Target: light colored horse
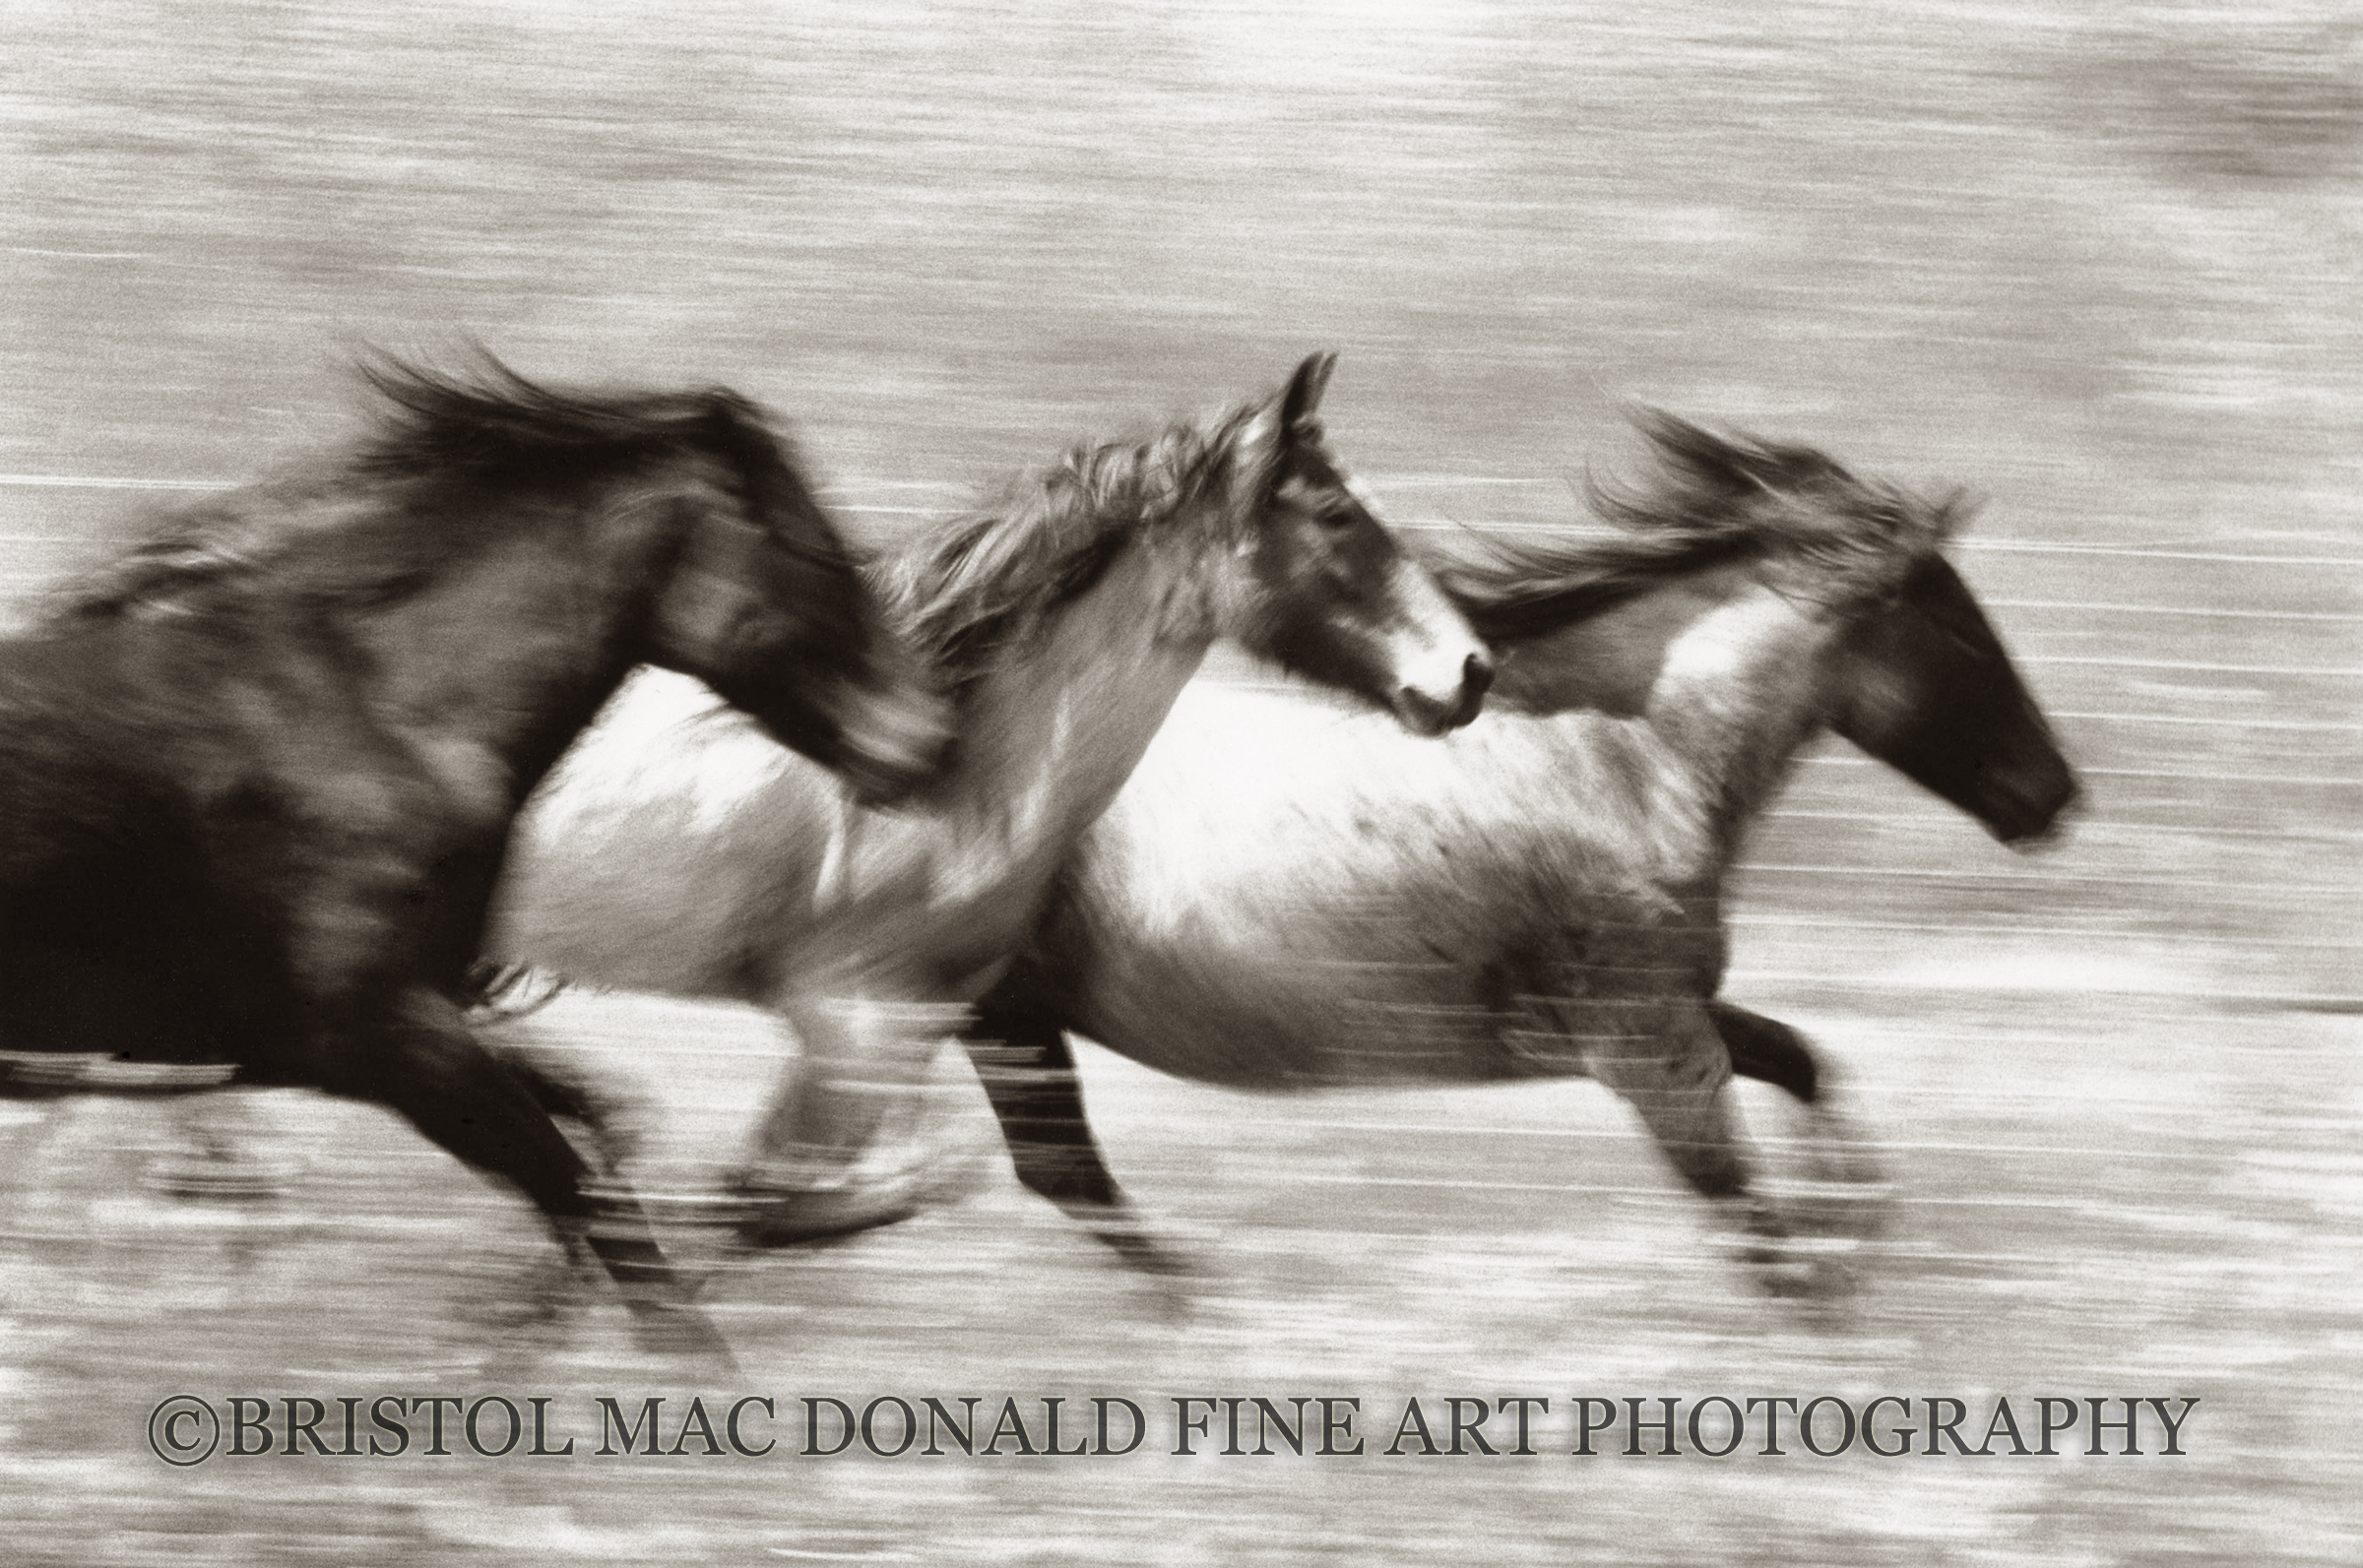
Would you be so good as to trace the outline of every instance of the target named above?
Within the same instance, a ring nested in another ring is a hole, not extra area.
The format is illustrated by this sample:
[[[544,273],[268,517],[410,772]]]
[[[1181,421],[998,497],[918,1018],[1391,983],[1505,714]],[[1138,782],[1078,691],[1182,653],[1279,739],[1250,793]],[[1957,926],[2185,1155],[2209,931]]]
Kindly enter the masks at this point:
[[[1437,585],[1360,502],[1326,452],[1315,414],[1334,357],[1314,355],[1277,396],[1204,423],[1178,423],[1148,442],[1081,448],[991,509],[925,533],[889,563],[906,621],[955,692],[960,727],[950,768],[899,811],[869,810],[834,780],[681,682],[644,676],[568,757],[519,826],[486,955],[597,986],[757,1003],[779,1013],[799,1037],[799,1065],[764,1119],[750,1191],[773,1195],[749,1236],[773,1242],[870,1223],[910,1206],[909,1194],[849,1188],[845,1169],[1035,924],[1054,874],[1122,784],[1214,640],[1222,635],[1387,711],[1396,725],[1434,736],[1474,718],[1491,675],[1491,656]],[[558,1109],[600,1108],[544,1070],[540,1085]],[[827,1088],[797,1095],[797,1077]]]
[[[1828,727],[1951,801],[2012,845],[2042,838],[2076,792],[2072,772],[1984,615],[1941,551],[1959,510],[1858,479],[1816,451],[1721,439],[1664,414],[1642,420],[1664,471],[1652,490],[1594,502],[1619,531],[1501,550],[1444,571],[1445,583],[1502,659],[1492,710],[1445,744],[1423,746],[1306,695],[1200,686],[1185,696],[1125,791],[1081,844],[1026,955],[984,1004],[971,1040],[1022,1179],[1144,1268],[1179,1266],[1137,1223],[1092,1142],[1063,1033],[1071,1030],[1166,1073],[1276,1092],[1333,1085],[1454,1083],[1590,1075],[1629,1101],[1682,1177],[1722,1211],[1782,1288],[1838,1283],[1782,1241],[1791,1222],[1756,1195],[1725,1085],[1733,1070],[1780,1085],[1807,1107],[1823,1175],[1870,1178],[1811,1049],[1794,1030],[1717,999],[1727,956],[1722,886],[1744,840],[1807,740]]]

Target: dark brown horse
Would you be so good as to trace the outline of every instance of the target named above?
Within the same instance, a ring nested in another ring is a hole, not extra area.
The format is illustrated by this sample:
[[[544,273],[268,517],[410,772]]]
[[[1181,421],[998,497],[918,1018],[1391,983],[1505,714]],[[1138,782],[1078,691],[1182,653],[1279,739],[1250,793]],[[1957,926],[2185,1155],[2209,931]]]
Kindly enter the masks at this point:
[[[692,673],[781,740],[883,799],[932,776],[948,732],[947,711],[878,613],[837,532],[757,408],[731,393],[574,395],[545,391],[489,362],[480,376],[458,380],[389,364],[368,373],[390,406],[374,441],[316,470],[192,508],[127,556],[67,591],[30,633],[0,642],[0,1047],[165,1063],[236,1063],[248,1084],[307,1086],[387,1105],[474,1168],[516,1184],[564,1237],[585,1239],[616,1280],[652,1344],[717,1348],[626,1198],[594,1223],[583,1164],[527,1089],[479,1045],[452,999],[476,954],[513,818],[540,779],[637,662]]]
[[[1802,1219],[1758,1198],[1725,1085],[1734,1072],[1780,1086],[1808,1110],[1821,1173],[1845,1184],[1871,1175],[1815,1051],[1794,1029],[1722,1000],[1725,880],[1746,836],[1809,739],[1829,728],[1958,806],[2011,845],[2043,839],[2076,792],[2070,767],[1982,610],[1943,553],[1959,509],[1855,476],[1817,451],[1721,438],[1664,414],[1644,421],[1662,467],[1654,486],[1598,503],[1612,530],[1493,553],[1445,570],[1447,589],[1501,658],[1492,711],[1443,744],[1406,744],[1392,728],[1296,695],[1199,687],[1185,697],[1114,806],[1081,840],[1023,957],[985,1002],[970,1038],[1022,1180],[1147,1268],[1174,1262],[1136,1223],[1089,1132],[1065,1035],[1070,1031],[1177,1076],[1263,1090],[1592,1076],[1629,1100],[1677,1171],[1746,1237],[1768,1282],[1786,1289],[1840,1284],[1829,1249],[1787,1245]],[[1870,1207],[1838,1201],[1812,1223],[1842,1215]]]

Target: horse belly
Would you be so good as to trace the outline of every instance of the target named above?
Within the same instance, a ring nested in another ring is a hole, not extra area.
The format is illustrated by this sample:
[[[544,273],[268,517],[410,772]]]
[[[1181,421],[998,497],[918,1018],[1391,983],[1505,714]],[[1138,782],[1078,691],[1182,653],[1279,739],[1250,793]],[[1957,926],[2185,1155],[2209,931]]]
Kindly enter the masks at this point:
[[[1285,864],[1256,876],[1203,876],[1185,885],[1159,880],[1156,866],[1136,856],[1092,858],[1048,925],[1035,962],[1063,995],[1075,1029],[1125,1055],[1178,1076],[1255,1088],[1469,1083],[1586,1075],[1586,1040],[1648,1027],[1634,1020],[1667,999],[1711,995],[1722,956],[1719,924],[1709,903],[1636,899],[1619,891],[1540,896],[1501,868],[1431,868],[1433,874],[1340,876],[1335,863],[1292,877]]]
[[[1363,1085],[1488,1082],[1518,1075],[1516,1060],[1503,1035],[1512,1019],[1494,1003],[1485,970],[1434,959],[1300,949],[1288,953],[1182,943],[1050,957],[1072,989],[1069,1016],[1074,1030],[1132,1059],[1175,1076],[1234,1087],[1272,1090]]]
[[[1659,950],[1690,915],[1666,885],[1663,847],[1642,828],[1630,790],[1591,779],[1569,798],[1560,750],[1498,724],[1441,740],[1405,738],[1384,721],[1308,715],[1303,703],[1203,689],[1184,702],[1111,812],[1087,834],[1035,960],[1086,1035],[1177,1076],[1253,1087],[1486,1082],[1584,1072],[1581,1043],[1554,1026],[1555,1002],[1680,967]]]
[[[224,902],[200,879],[193,849],[165,835],[148,840],[139,864],[92,860],[69,897],[34,886],[0,891],[7,940],[0,944],[0,1048],[100,1055],[138,1061],[238,1061],[253,1066],[294,1058],[299,1048],[277,933]]]

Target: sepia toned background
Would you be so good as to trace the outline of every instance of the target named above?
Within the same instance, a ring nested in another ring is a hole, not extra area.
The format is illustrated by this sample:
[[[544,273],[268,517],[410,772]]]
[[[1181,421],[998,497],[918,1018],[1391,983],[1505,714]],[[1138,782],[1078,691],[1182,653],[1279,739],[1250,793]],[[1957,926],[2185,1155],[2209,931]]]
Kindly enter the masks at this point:
[[[177,1123],[159,1103],[0,1103],[0,1513],[18,1562],[530,1561],[1226,1562],[2346,1563],[2363,1553],[2363,23],[2344,5],[1098,4],[14,4],[0,18],[0,614],[137,533],[151,509],[351,435],[366,414],[345,366],[362,345],[449,359],[473,341],[548,379],[731,383],[782,411],[851,521],[879,541],[1068,443],[1262,390],[1310,348],[1339,349],[1328,429],[1394,522],[1424,530],[1546,525],[1577,516],[1583,471],[1630,463],[1629,401],[1823,447],[1856,469],[1987,497],[1956,555],[2083,768],[2089,799],[2061,847],[2025,858],[1834,741],[1810,759],[1750,851],[1731,996],[1810,1030],[1842,1065],[1892,1168],[1897,1213],[1852,1307],[1812,1318],[1754,1295],[1616,1102],[1593,1085],[1268,1100],[1176,1084],[1093,1051],[1086,1086],[1118,1173],[1205,1257],[1213,1286],[1179,1316],[973,1148],[968,1200],[903,1227],[726,1276],[713,1297],[756,1394],[1367,1395],[2197,1395],[2185,1459],[820,1461],[251,1461],[173,1473],[146,1451],[146,1411],[164,1395],[662,1391],[606,1308],[527,1354],[498,1311],[544,1255],[526,1213],[379,1112],[278,1093],[248,1107],[286,1195],[235,1209],[169,1200],[140,1180]],[[535,1022],[667,1107],[651,1180],[726,1158],[785,1046],[746,1014],[575,997]],[[976,1093],[946,1066],[943,1120],[974,1144]]]

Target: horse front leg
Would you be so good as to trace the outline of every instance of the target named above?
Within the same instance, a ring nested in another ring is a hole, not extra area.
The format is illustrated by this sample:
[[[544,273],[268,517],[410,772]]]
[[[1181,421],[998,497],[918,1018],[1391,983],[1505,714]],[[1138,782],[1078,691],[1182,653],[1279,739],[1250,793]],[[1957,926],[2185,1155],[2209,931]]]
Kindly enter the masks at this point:
[[[626,1181],[628,1167],[641,1151],[641,1130],[650,1113],[644,1101],[587,1070],[570,1051],[539,1041],[519,1038],[492,1043],[493,1054],[563,1132],[569,1123],[580,1132],[579,1148],[587,1148],[594,1181],[619,1187]]]
[[[1197,1273],[1181,1253],[1152,1236],[1108,1167],[1088,1121],[1079,1081],[1059,1016],[1029,994],[1021,977],[1014,975],[980,1003],[978,1018],[963,1038],[1002,1133],[1018,1177],[1025,1186],[1054,1203],[1129,1266],[1153,1277],[1182,1278]]]
[[[1814,1251],[1797,1246],[1782,1216],[1754,1189],[1752,1165],[1729,1089],[1732,1059],[1704,1012],[1683,1008],[1649,1028],[1633,1026],[1611,1035],[1591,1035],[1585,1061],[1591,1075],[1631,1104],[1664,1155],[1687,1183],[1713,1206],[1724,1227],[1741,1241],[1741,1257],[1767,1290],[1778,1295],[1834,1294],[1844,1284]]]
[[[586,1244],[614,1282],[633,1316],[637,1336],[647,1348],[694,1357],[734,1371],[729,1348],[667,1263],[636,1201],[620,1188],[596,1201],[588,1191],[589,1168],[531,1093],[466,1029],[458,1005],[429,986],[414,984],[398,988],[383,1009],[343,1005],[344,1026],[329,1030],[321,1078],[324,1089],[379,1102],[408,1118],[419,1132],[473,1168],[515,1186],[541,1211],[563,1248]]]
[[[1884,1222],[1890,1190],[1875,1148],[1843,1106],[1837,1077],[1805,1035],[1790,1026],[1721,1000],[1709,1000],[1706,1011],[1737,1074],[1778,1087],[1797,1100],[1807,1119],[1813,1189],[1799,1195],[1818,1228],[1839,1234],[1866,1237],[1878,1233]]]
[[[933,1169],[932,1154],[915,1137],[925,1077],[939,1045],[965,1026],[968,1009],[956,1004],[859,993],[826,997],[796,995],[778,1004],[797,1035],[798,1049],[755,1131],[752,1155],[735,1187],[747,1206],[739,1236],[748,1247],[770,1247],[832,1239],[905,1220],[938,1200],[955,1178]]]

